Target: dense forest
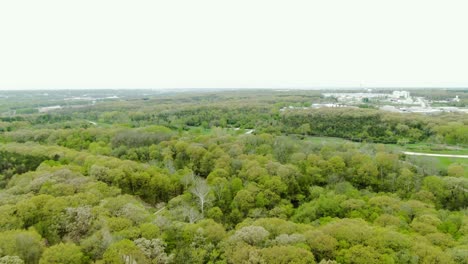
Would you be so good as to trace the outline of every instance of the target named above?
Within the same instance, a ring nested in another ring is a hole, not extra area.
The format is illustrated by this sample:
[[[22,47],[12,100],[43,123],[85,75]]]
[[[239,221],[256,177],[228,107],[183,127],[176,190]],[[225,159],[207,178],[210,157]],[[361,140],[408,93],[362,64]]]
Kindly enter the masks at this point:
[[[461,154],[468,154],[468,113],[448,113],[433,115],[388,113],[366,106],[355,108],[308,108],[313,103],[326,101],[318,91],[250,91],[239,91],[155,94],[136,96],[121,92],[120,98],[40,113],[33,111],[8,112],[0,117],[0,263],[320,263],[324,264],[341,263],[468,263],[468,160],[406,155],[404,150]],[[26,100],[16,96],[15,103],[4,102],[19,109],[34,109],[34,105],[52,105],[46,97]],[[433,98],[453,97],[451,93],[436,91]]]

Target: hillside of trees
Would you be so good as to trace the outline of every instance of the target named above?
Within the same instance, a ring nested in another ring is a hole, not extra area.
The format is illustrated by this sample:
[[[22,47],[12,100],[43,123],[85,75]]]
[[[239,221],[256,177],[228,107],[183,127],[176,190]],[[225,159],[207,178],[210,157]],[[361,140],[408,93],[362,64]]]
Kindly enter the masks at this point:
[[[0,117],[0,263],[288,263],[406,263],[468,263],[468,171],[462,164],[452,163],[442,168],[430,157],[411,158],[394,147],[417,143],[442,145],[449,149],[462,150],[468,148],[468,115],[452,113],[437,115],[399,114],[382,112],[374,109],[302,109],[312,103],[324,100],[318,92],[304,91],[276,92],[255,91],[175,94],[107,101],[79,108],[67,108],[53,112],[19,114]],[[18,107],[31,107],[28,103],[18,100]],[[280,110],[291,105],[297,108]],[[333,140],[329,136],[346,140]]]

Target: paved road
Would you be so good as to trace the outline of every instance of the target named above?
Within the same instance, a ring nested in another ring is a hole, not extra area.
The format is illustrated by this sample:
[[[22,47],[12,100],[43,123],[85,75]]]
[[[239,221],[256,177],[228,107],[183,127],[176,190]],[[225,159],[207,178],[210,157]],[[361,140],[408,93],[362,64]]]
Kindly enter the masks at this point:
[[[442,157],[446,157],[461,158],[468,158],[468,155],[461,155],[445,154],[441,154],[427,153],[409,152],[402,152],[407,155],[424,156]]]

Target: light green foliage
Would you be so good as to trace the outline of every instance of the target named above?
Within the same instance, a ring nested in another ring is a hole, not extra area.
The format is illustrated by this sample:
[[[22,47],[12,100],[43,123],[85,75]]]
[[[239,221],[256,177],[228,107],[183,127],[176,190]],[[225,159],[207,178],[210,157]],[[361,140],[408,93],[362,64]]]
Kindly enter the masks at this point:
[[[144,238],[148,239],[152,239],[157,238],[160,234],[160,230],[158,226],[154,224],[150,223],[144,223],[140,225],[141,236]]]
[[[133,262],[140,263],[150,263],[150,261],[143,251],[142,249],[129,240],[122,240],[111,245],[106,251],[103,256],[104,263],[135,263]]]
[[[265,263],[282,264],[294,263],[295,264],[315,264],[314,255],[308,251],[304,249],[290,246],[273,246],[275,247],[265,248],[261,250],[261,255],[265,262]]]
[[[0,264],[24,264],[24,261],[20,258],[17,256],[5,256],[0,258]]]
[[[346,264],[363,264],[384,263],[393,263],[392,259],[387,256],[378,253],[373,247],[360,245],[356,245],[348,249],[340,251],[338,258],[338,262]]]
[[[448,176],[457,177],[463,177],[465,175],[465,171],[464,167],[458,164],[452,164],[448,166],[447,171]]]
[[[87,263],[86,259],[79,247],[73,244],[62,244],[62,243],[50,247],[45,250],[40,260],[39,264],[76,264]]]
[[[4,256],[17,256],[22,259],[26,263],[38,263],[40,257],[44,248],[44,243],[39,234],[34,230],[27,231],[23,230],[13,230],[9,231],[5,231],[0,233],[0,253]]]
[[[334,259],[336,254],[336,250],[338,246],[338,241],[334,237],[327,234],[321,231],[309,231],[304,234],[305,238],[306,238],[306,242],[309,246],[311,250],[318,259]]]

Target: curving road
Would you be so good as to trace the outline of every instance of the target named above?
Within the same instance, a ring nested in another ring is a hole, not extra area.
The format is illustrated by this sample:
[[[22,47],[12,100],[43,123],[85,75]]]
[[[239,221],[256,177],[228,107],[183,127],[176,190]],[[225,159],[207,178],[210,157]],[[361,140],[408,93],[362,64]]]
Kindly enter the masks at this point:
[[[427,156],[440,157],[444,157],[461,158],[468,158],[468,155],[463,155],[445,154],[440,154],[428,153],[410,152],[402,152],[407,155],[422,156]]]

